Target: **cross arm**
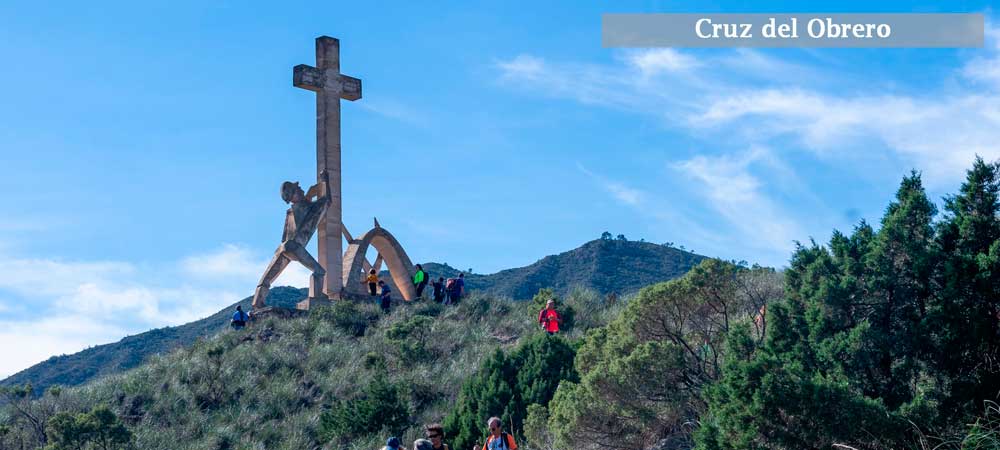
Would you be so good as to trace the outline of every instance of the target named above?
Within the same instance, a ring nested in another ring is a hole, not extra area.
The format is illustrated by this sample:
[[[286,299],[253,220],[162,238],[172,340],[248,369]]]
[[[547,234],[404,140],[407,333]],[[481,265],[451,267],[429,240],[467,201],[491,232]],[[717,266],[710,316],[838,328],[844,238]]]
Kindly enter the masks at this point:
[[[315,92],[319,92],[328,87],[333,88],[333,86],[326,86],[325,78],[322,70],[305,64],[301,64],[294,67],[293,72],[293,86]],[[341,98],[352,101],[357,100],[361,98],[361,80],[356,78],[344,75],[338,75],[340,83],[339,93]]]

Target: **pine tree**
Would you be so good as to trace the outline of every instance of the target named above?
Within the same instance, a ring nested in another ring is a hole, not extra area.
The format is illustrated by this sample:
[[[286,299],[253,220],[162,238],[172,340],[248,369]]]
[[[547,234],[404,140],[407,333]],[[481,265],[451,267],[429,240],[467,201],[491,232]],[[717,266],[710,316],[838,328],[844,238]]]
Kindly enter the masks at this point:
[[[562,381],[577,381],[578,377],[573,366],[575,350],[561,337],[538,334],[517,347],[509,356],[498,349],[462,387],[456,407],[445,421],[446,434],[450,436],[452,448],[469,448],[477,442],[482,444],[486,434],[485,422],[489,417],[496,416],[501,419],[504,429],[521,437],[529,405],[547,406]]]
[[[951,394],[941,407],[952,414],[981,413],[985,399],[995,399],[1000,387],[1000,368],[997,363],[998,343],[997,313],[1000,308],[1000,224],[997,217],[999,207],[1000,179],[997,163],[988,164],[978,157],[957,194],[945,200],[945,219],[939,226],[937,243],[942,256],[934,277],[938,292],[930,309],[928,325],[935,330],[932,336],[934,355],[930,362],[936,370],[937,382],[950,387]]]

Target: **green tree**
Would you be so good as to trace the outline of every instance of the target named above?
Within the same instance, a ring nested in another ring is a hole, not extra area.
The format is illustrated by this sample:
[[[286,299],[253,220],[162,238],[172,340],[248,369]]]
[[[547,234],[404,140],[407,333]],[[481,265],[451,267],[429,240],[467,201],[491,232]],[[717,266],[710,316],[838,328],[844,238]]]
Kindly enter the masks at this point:
[[[0,404],[5,404],[11,412],[9,420],[12,426],[26,431],[18,438],[23,445],[24,441],[34,441],[40,448],[48,443],[48,437],[46,429],[47,422],[55,413],[56,409],[53,400],[59,397],[61,390],[57,385],[44,393],[41,398],[35,400],[35,391],[31,383],[26,385],[0,386]]]
[[[932,334],[933,357],[929,362],[934,368],[939,383],[950,387],[951,394],[940,407],[951,414],[974,414],[982,411],[985,399],[995,400],[1000,387],[1000,373],[996,362],[1000,356],[1000,343],[998,339],[998,313],[1000,309],[1000,224],[998,218],[1000,183],[997,163],[984,163],[981,158],[977,158],[958,194],[947,198],[945,204],[946,215],[939,227],[937,242],[941,255],[934,279],[940,289],[929,308],[928,327],[937,331]]]
[[[377,372],[360,396],[352,399],[336,401],[329,409],[320,416],[319,435],[323,441],[327,442],[337,439],[348,439],[366,436],[386,429],[395,435],[399,435],[408,426],[410,413],[408,403],[404,397],[405,390],[401,386],[388,381],[385,374]]]
[[[44,448],[48,450],[81,450],[85,449],[106,450],[129,448],[132,441],[132,434],[111,410],[104,406],[99,406],[86,413],[73,414],[68,412],[61,412],[56,414],[49,420],[47,427],[51,442]]]
[[[549,427],[555,435],[557,446],[561,448],[601,447],[640,450],[666,439],[682,444],[690,441],[687,424],[695,422],[705,407],[701,399],[701,388],[719,377],[725,334],[730,328],[743,323],[750,342],[756,342],[761,332],[752,329],[753,319],[763,306],[781,294],[780,276],[770,269],[745,267],[717,260],[705,260],[682,278],[644,288],[628,305],[623,313],[606,327],[588,332],[574,362],[581,377],[580,383],[562,382],[549,408]]]
[[[521,437],[524,422],[528,415],[528,406],[532,404],[546,406],[550,401],[561,381],[577,381],[577,376],[573,367],[574,349],[561,337],[536,334],[507,355],[498,349],[484,362],[476,373],[463,384],[455,407],[446,419],[444,425],[452,442],[452,448],[469,448],[477,442],[481,444],[486,434],[485,421],[492,416],[500,417],[505,428]]]
[[[922,428],[948,424],[940,415],[939,402],[945,394],[930,371],[926,343],[941,331],[930,328],[928,318],[937,298],[931,279],[940,260],[932,221],[936,210],[926,197],[918,173],[904,178],[894,201],[888,206],[878,233],[862,222],[850,237],[835,232],[828,249],[817,245],[799,246],[786,273],[786,298],[769,309],[766,339],[758,345],[733,333],[721,380],[706,391],[710,412],[698,433],[698,449],[822,449],[837,443],[860,447],[907,447],[916,444],[912,424]]]

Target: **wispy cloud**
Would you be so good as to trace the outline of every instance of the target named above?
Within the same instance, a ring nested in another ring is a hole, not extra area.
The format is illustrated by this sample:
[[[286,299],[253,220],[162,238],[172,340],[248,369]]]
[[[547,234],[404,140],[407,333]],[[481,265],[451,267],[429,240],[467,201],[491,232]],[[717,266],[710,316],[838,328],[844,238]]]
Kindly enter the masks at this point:
[[[648,195],[647,193],[639,189],[628,186],[621,182],[610,179],[592,172],[579,163],[577,163],[578,170],[585,174],[594,181],[620,203],[630,206],[636,207],[641,205]]]
[[[740,240],[750,246],[765,251],[790,251],[793,247],[793,242],[804,237],[804,232],[793,217],[763,191],[763,182],[749,170],[751,165],[765,163],[774,156],[767,150],[757,147],[738,155],[700,156],[670,164],[671,168],[699,184],[697,189],[712,208],[720,214],[739,235]]]
[[[901,172],[913,167],[922,170],[929,186],[937,186],[960,177],[976,154],[992,159],[1000,157],[1000,59],[995,49],[954,69],[954,76],[940,81],[941,88],[916,95],[890,94],[869,89],[824,89],[818,81],[826,78],[823,69],[745,49],[699,57],[678,51],[657,49],[625,52],[620,64],[585,64],[549,61],[528,54],[498,64],[501,82],[532,88],[547,95],[664,119],[664,126],[681,128],[697,136],[728,137],[731,152],[787,136],[799,145],[783,147],[782,152],[805,150],[827,159],[849,158],[881,150],[904,167],[893,168]],[[989,36],[1000,37],[996,29]]]
[[[391,99],[375,97],[376,98],[367,98],[362,102],[357,103],[363,109],[382,116],[391,119],[411,125],[423,127],[429,124],[428,114],[426,110],[422,111],[411,107],[399,101]]]
[[[671,48],[664,48],[642,51],[634,51],[626,53],[626,61],[632,66],[638,69],[640,73],[647,77],[654,76],[664,73],[676,73],[689,70],[699,66],[700,62],[693,57]]]

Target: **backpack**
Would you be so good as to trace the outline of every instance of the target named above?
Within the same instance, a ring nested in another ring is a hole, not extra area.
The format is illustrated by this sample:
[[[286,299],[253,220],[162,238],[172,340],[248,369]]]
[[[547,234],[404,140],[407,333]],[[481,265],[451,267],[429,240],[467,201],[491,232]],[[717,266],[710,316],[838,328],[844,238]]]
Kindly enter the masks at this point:
[[[445,285],[445,289],[449,291],[451,291],[455,289],[457,282],[458,281],[454,278],[448,278],[446,281]]]
[[[509,440],[508,433],[505,431],[501,431],[501,437],[500,435],[501,442],[500,447],[503,449],[509,449]]]

